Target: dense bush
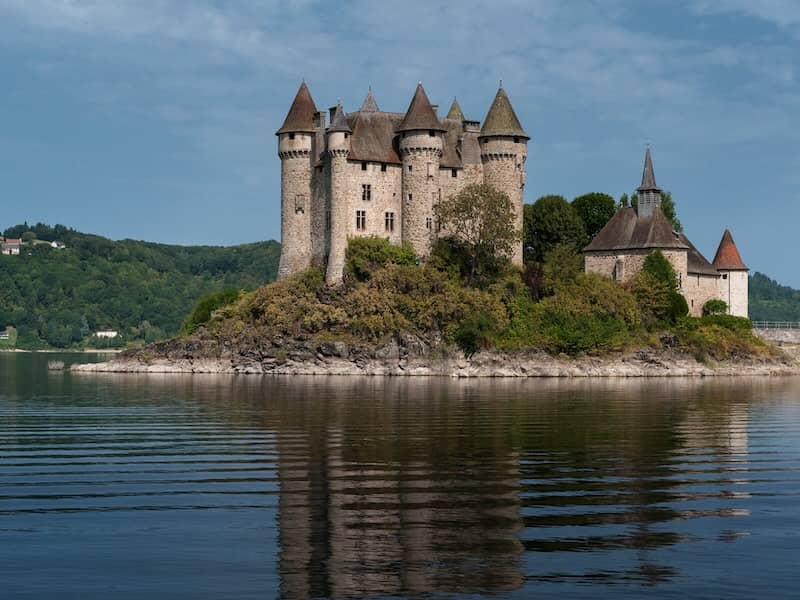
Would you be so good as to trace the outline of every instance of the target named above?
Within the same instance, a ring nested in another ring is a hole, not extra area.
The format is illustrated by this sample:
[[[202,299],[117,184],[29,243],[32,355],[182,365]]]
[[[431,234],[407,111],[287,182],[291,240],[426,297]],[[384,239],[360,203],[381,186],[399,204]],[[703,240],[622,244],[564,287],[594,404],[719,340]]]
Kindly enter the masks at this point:
[[[236,301],[239,297],[240,291],[234,288],[229,288],[224,290],[205,295],[198,301],[190,314],[184,322],[181,329],[181,333],[185,335],[195,332],[198,328],[207,324],[211,318],[213,312]]]
[[[727,314],[728,308],[727,303],[721,300],[717,299],[713,299],[708,301],[703,305],[702,312],[703,316],[718,315],[723,315]]]
[[[387,239],[376,236],[367,236],[363,237],[356,237],[350,240],[346,252],[346,271],[352,275],[359,281],[367,281],[373,272],[390,264],[407,265],[412,265],[418,262],[417,258],[409,242],[405,242],[400,246],[390,243]]]

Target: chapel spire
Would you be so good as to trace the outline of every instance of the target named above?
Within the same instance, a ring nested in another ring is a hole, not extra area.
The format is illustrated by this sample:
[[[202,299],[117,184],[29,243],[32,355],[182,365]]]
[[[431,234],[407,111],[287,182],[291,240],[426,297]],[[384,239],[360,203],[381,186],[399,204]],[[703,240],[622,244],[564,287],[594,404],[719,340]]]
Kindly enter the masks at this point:
[[[421,82],[418,84],[408,109],[403,120],[396,131],[400,132],[416,130],[445,131],[438,118],[429,100]]]
[[[648,218],[652,216],[655,209],[661,207],[661,190],[656,184],[652,159],[649,144],[646,151],[641,185],[637,189],[637,213],[640,218]]]
[[[316,131],[314,127],[314,115],[318,112],[305,81],[303,81],[293,101],[282,127],[276,133],[276,135],[287,133],[313,133]]]

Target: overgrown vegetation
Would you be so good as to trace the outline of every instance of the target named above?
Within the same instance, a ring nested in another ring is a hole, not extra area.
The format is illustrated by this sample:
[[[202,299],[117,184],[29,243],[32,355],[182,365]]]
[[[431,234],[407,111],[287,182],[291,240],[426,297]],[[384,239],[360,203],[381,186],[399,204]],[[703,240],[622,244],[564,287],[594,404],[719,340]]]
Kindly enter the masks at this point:
[[[787,286],[781,285],[764,274],[756,272],[749,278],[749,310],[751,318],[755,321],[787,321],[796,322],[800,321],[800,291]]]
[[[0,256],[0,331],[11,325],[17,332],[16,347],[31,349],[52,347],[59,348],[136,344],[150,342],[177,334],[186,316],[201,296],[227,288],[254,289],[276,277],[280,246],[275,241],[230,247],[185,247],[128,240],[114,241],[99,236],[84,234],[60,225],[24,224],[6,229],[6,237],[19,237],[26,232],[32,232],[27,237],[36,241],[23,246],[20,256]],[[113,339],[96,338],[93,333],[104,329],[119,331],[120,335]],[[67,246],[63,249],[52,248],[48,242],[61,241]]]

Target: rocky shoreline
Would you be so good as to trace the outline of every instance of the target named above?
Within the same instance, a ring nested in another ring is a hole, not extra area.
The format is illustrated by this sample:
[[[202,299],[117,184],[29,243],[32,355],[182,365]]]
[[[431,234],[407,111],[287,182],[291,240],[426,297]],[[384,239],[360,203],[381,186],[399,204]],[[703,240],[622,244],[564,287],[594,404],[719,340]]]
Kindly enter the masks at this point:
[[[73,365],[70,371],[78,373],[176,373],[209,374],[400,376],[493,377],[684,377],[790,375],[800,375],[800,363],[790,358],[763,361],[741,360],[719,363],[703,363],[681,353],[641,350],[637,352],[607,357],[585,357],[579,358],[555,357],[540,352],[532,353],[507,354],[493,351],[482,351],[467,359],[456,353],[447,356],[403,357],[392,356],[351,358],[317,353],[312,356],[252,359],[236,358],[122,356],[107,362]]]

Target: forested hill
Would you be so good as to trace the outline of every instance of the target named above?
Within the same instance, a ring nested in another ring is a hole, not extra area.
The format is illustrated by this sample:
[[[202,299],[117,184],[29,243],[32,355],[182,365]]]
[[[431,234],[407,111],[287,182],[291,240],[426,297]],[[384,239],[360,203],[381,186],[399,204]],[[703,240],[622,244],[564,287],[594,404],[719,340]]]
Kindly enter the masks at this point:
[[[780,284],[761,273],[757,272],[750,277],[749,288],[749,310],[751,319],[755,321],[800,321],[800,291]]]
[[[276,278],[281,245],[272,241],[226,247],[202,246],[177,246],[130,240],[114,241],[95,235],[86,234],[61,226],[50,227],[42,224],[34,226],[22,225],[7,229],[3,234],[9,238],[21,237],[26,241],[19,256],[0,256],[0,331],[10,326],[17,330],[17,346],[23,348],[98,345],[93,335],[98,330],[117,330],[123,335],[112,344],[154,340],[176,334],[195,302],[205,294],[227,288],[253,289]],[[62,242],[66,247],[62,249],[51,247],[53,241]]]

